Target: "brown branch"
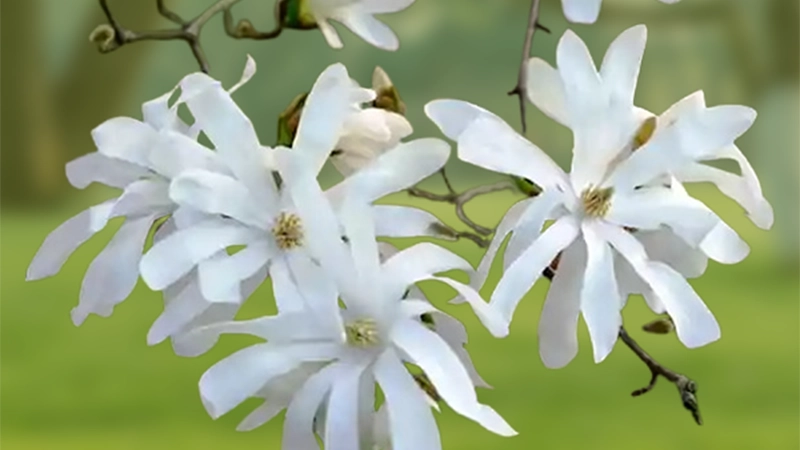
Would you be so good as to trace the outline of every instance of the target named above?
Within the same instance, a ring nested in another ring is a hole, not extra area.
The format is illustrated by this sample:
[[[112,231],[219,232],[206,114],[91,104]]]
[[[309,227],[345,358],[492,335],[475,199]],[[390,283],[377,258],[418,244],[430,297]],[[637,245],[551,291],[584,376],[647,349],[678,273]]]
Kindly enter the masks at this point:
[[[530,59],[531,48],[534,35],[536,30],[539,29],[548,33],[551,31],[538,22],[540,0],[532,0],[531,3],[529,17],[523,47],[522,58],[519,69],[517,83],[515,87],[507,95],[517,95],[519,99],[520,112],[522,127],[522,134],[525,135],[527,127],[526,123],[527,75],[528,60]]]
[[[619,337],[636,355],[640,360],[646,364],[651,373],[651,378],[649,384],[645,387],[632,392],[631,396],[638,396],[646,393],[653,389],[659,376],[663,377],[675,385],[679,392],[684,407],[691,412],[694,419],[698,425],[702,425],[702,419],[700,413],[696,395],[697,391],[697,385],[693,380],[684,375],[667,368],[659,363],[639,346],[639,345],[626,331],[624,327],[620,327],[619,333]]]
[[[269,39],[280,34],[281,22],[277,21],[277,32],[265,33],[255,32],[250,24],[252,33],[248,34],[243,31],[233,34],[229,31],[245,30],[242,25],[250,21],[243,20],[238,27],[229,29],[228,20],[233,21],[230,17],[230,8],[240,0],[218,0],[193,19],[186,21],[167,7],[164,0],[156,0],[156,4],[159,14],[179,26],[176,28],[145,31],[133,31],[122,26],[113,15],[106,0],[99,0],[100,5],[107,19],[107,24],[100,25],[90,34],[90,40],[95,43],[101,53],[109,53],[125,45],[146,40],[182,40],[188,44],[202,71],[208,73],[210,67],[200,42],[200,34],[205,24],[213,17],[222,11],[225,15],[227,33],[238,38]]]
[[[281,19],[281,6],[284,0],[276,1],[274,9],[275,29],[265,32],[258,31],[250,21],[246,19],[240,20],[235,26],[232,13],[230,8],[224,10],[223,14],[224,20],[224,26],[226,34],[231,37],[237,39],[242,39],[265,40],[274,38],[281,34],[283,27],[283,22]]]
[[[508,189],[512,190],[516,188],[512,181],[502,181],[469,189],[459,194],[453,190],[445,173],[441,171],[450,192],[447,194],[438,194],[423,190],[416,187],[409,189],[408,192],[411,196],[427,199],[433,201],[449,203],[455,205],[456,213],[459,219],[465,224],[475,231],[476,234],[465,232],[456,232],[462,237],[468,238],[472,240],[482,247],[485,247],[488,243],[484,237],[491,235],[495,230],[482,226],[476,223],[468,217],[464,209],[465,204],[479,196]],[[486,245],[482,244],[483,241]]]

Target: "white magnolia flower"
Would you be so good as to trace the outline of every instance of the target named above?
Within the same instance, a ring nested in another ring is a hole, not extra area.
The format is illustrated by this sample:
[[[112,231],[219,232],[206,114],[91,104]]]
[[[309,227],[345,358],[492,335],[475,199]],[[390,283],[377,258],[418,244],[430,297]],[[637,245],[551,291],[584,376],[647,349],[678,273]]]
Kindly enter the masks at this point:
[[[358,103],[353,105],[352,111],[345,120],[342,132],[330,159],[335,168],[345,177],[362,168],[384,152],[397,146],[402,139],[410,135],[413,131],[411,124],[401,114],[376,107],[365,107]],[[383,90],[393,89],[391,81],[381,67],[376,67],[373,76],[372,88],[379,97]]]
[[[114,306],[127,298],[139,278],[138,265],[146,238],[155,221],[174,213],[179,214],[177,205],[170,200],[168,193],[169,179],[185,167],[201,167],[210,170],[221,169],[213,153],[196,143],[198,129],[187,125],[177,115],[178,102],[170,107],[169,100],[177,88],[143,105],[143,121],[127,117],[119,117],[108,120],[93,130],[91,134],[98,151],[72,160],[66,165],[67,178],[73,186],[82,189],[94,182],[124,190],[120,196],[89,208],[65,222],[47,237],[28,268],[27,279],[33,280],[55,275],[75,249],[105,227],[108,221],[116,217],[123,217],[127,219],[110,242],[91,263],[82,282],[79,304],[72,311],[72,321],[79,326],[91,312],[107,318],[112,312]],[[248,81],[254,70],[253,60],[249,58],[241,80],[232,91]]]
[[[419,244],[395,254],[381,265],[374,231],[374,217],[368,204],[374,189],[382,189],[366,178],[349,187],[342,200],[340,222],[315,180],[316,174],[294,161],[288,172],[307,182],[295,184],[290,188],[300,219],[309,224],[309,246],[320,264],[308,262],[297,269],[297,292],[275,293],[292,298],[281,301],[296,307],[273,316],[209,326],[196,333],[246,333],[264,338],[267,342],[246,348],[217,363],[204,374],[200,382],[201,397],[210,415],[216,419],[249,398],[263,393],[270,382],[301,367],[317,369],[294,394],[288,404],[284,425],[283,449],[318,449],[313,423],[321,406],[327,402],[322,437],[328,449],[363,449],[360,441],[372,434],[364,431],[374,419],[374,383],[384,392],[393,450],[441,449],[439,434],[427,398],[404,366],[405,361],[418,366],[426,375],[442,399],[454,410],[499,434],[509,436],[516,433],[493,409],[478,402],[470,375],[457,355],[443,338],[422,323],[420,315],[439,312],[427,301],[404,296],[411,285],[424,280],[440,281],[452,287],[477,310],[490,314],[478,293],[466,285],[434,274],[455,269],[471,272],[470,263],[433,244]],[[345,243],[340,237],[340,224],[347,238]]]
[[[559,254],[558,269],[544,305],[539,331],[541,357],[548,367],[561,367],[570,361],[577,352],[576,326],[579,313],[583,315],[593,342],[595,361],[602,361],[613,348],[621,321],[622,296],[636,287],[620,286],[620,273],[626,265],[650,288],[660,307],[673,318],[679,339],[688,347],[699,347],[720,338],[718,322],[679,271],[702,273],[704,266],[691,255],[683,260],[661,253],[662,261],[655,260],[632,229],[656,233],[669,229],[689,247],[701,250],[706,256],[723,263],[736,263],[745,257],[749,249],[736,233],[703,204],[689,196],[677,180],[662,184],[670,175],[705,159],[715,158],[721,148],[728,148],[755,120],[754,110],[740,106],[705,107],[697,93],[678,102],[658,120],[657,126],[632,103],[647,30],[641,25],[625,32],[611,45],[599,75],[583,42],[571,30],[564,33],[557,50],[558,72],[548,72],[550,85],[560,85],[561,103],[553,109],[574,132],[572,171],[567,175],[551,159],[494,114],[463,101],[439,100],[427,104],[426,111],[448,137],[459,142],[459,158],[488,169],[527,178],[543,188],[542,194],[514,205],[503,232],[513,231],[510,262],[489,303],[510,322],[518,302]],[[502,241],[506,236],[498,231],[495,240]],[[542,233],[544,223],[556,221]],[[656,243],[666,243],[662,235]]]
[[[602,0],[562,0],[562,5],[565,16],[570,22],[590,24],[595,22],[599,16]],[[658,0],[663,3],[670,4],[676,3],[680,0]]]
[[[282,291],[295,282],[292,273],[295,267],[310,260],[306,242],[314,239],[312,228],[299,217],[289,193],[296,181],[281,168],[291,160],[297,160],[314,173],[318,173],[337,142],[354,101],[364,102],[373,92],[353,85],[343,65],[335,64],[321,74],[308,97],[291,150],[286,148],[270,149],[261,146],[251,122],[216,81],[199,73],[185,88],[192,93],[183,98],[198,126],[212,141],[220,158],[231,168],[231,173],[194,169],[184,171],[171,182],[170,196],[176,203],[205,214],[204,219],[178,230],[156,243],[141,260],[142,279],[154,290],[165,290],[195,270],[198,274],[200,295],[187,296],[184,304],[168,305],[160,325],[168,331],[185,324],[188,310],[194,316],[216,306],[215,320],[231,320],[251,292],[244,289],[244,281],[268,270],[275,290]],[[374,199],[412,186],[444,165],[449,155],[447,143],[432,139],[421,139],[400,145],[376,160],[351,182],[369,179],[381,186]],[[374,207],[380,218],[376,224],[376,233],[385,237],[436,236],[438,219],[425,211],[401,206],[379,205]],[[351,181],[347,180],[327,193],[334,202]],[[155,343],[167,335],[163,332],[150,334],[150,342]],[[282,186],[278,188],[273,173],[276,169],[280,173]],[[226,250],[234,246],[246,246],[231,256]],[[289,296],[275,295],[279,301]],[[278,304],[280,310],[288,305]]]
[[[300,0],[301,9],[308,8],[300,14],[309,14],[313,17],[329,45],[337,49],[342,48],[343,44],[335,28],[330,24],[329,20],[340,22],[361,38],[370,44],[381,49],[393,51],[399,49],[399,43],[395,34],[388,26],[376,19],[373,15],[398,12],[410,6],[415,0]]]

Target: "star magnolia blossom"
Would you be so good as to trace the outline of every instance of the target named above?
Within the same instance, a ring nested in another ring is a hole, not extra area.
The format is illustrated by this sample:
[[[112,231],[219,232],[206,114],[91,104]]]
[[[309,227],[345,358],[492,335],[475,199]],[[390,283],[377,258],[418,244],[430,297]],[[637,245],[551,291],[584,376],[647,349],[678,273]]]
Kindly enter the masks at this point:
[[[749,247],[705,205],[689,196],[671,175],[695,166],[700,161],[718,158],[753,122],[756,112],[740,105],[706,108],[699,93],[679,101],[657,120],[632,105],[647,30],[639,25],[623,33],[610,47],[599,75],[583,42],[572,31],[567,31],[557,46],[558,71],[549,72],[551,86],[562,86],[558,93],[542,88],[537,95],[561,95],[562,103],[549,100],[574,133],[572,169],[569,174],[494,114],[468,103],[454,100],[437,100],[426,105],[426,112],[448,137],[457,141],[459,158],[488,169],[527,178],[543,188],[542,194],[515,206],[518,219],[505,225],[516,235],[509,244],[516,253],[491,297],[490,306],[510,322],[518,302],[559,254],[558,268],[544,306],[539,329],[541,357],[548,367],[561,367],[570,361],[577,351],[576,329],[578,313],[583,315],[593,343],[595,361],[602,361],[613,348],[621,321],[622,293],[630,292],[630,285],[621,290],[619,273],[627,266],[649,289],[674,322],[679,339],[689,348],[701,346],[720,338],[720,330],[715,318],[676,267],[649,256],[637,230],[677,235],[689,248],[697,249],[710,258],[723,263],[736,263],[745,257]],[[671,260],[688,272],[702,271],[690,254],[686,261]],[[556,221],[541,233],[547,220]],[[503,241],[505,235],[497,234],[495,240]]]
[[[337,49],[342,48],[343,44],[336,30],[328,21],[333,20],[341,23],[361,38],[370,44],[381,49],[393,51],[399,49],[399,43],[395,34],[388,26],[376,19],[373,15],[398,12],[410,6],[415,0],[301,0],[301,9],[308,8],[302,14],[308,14],[312,16],[330,46]]]
[[[562,5],[565,16],[570,22],[579,23],[591,24],[595,22],[599,16],[602,0],[562,0]],[[676,3],[680,0],[659,0],[663,3],[670,4]]]
[[[332,153],[330,159],[335,168],[345,177],[364,167],[378,156],[397,146],[402,139],[410,135],[413,129],[410,123],[400,114],[375,107],[363,108],[360,103],[352,106],[352,113],[347,116],[336,148]],[[378,67],[374,70],[372,88],[378,94],[382,90],[392,88],[391,81],[381,68]]]
[[[185,170],[171,182],[169,197],[178,204],[203,213],[205,218],[181,228],[155,244],[142,259],[140,267],[142,278],[154,290],[168,289],[196,269],[198,275],[200,295],[187,295],[184,302],[167,304],[157,329],[151,330],[148,341],[153,345],[168,336],[164,330],[175,330],[197,315],[215,307],[214,320],[231,320],[251,291],[245,292],[243,282],[268,269],[275,291],[289,290],[294,282],[293,270],[311,259],[306,243],[314,239],[312,227],[299,217],[289,193],[296,181],[280,167],[296,159],[317,174],[340,137],[354,103],[362,103],[375,97],[373,92],[354,85],[343,65],[335,64],[321,74],[308,97],[291,150],[284,148],[271,149],[260,146],[251,122],[216,81],[201,73],[186,81],[184,100],[199,127],[212,141],[220,156],[232,169],[229,174],[199,169]],[[359,173],[359,177],[372,179],[381,186],[372,200],[412,186],[443,166],[449,155],[448,144],[436,139],[420,139],[398,145]],[[374,207],[378,216],[376,231],[382,237],[436,236],[437,218],[424,211],[403,206],[379,205]],[[348,180],[327,192],[334,202],[352,181]],[[280,190],[275,182],[273,171],[280,173],[282,184]],[[246,246],[229,256],[226,249],[233,246]],[[290,297],[276,294],[278,301]],[[279,303],[277,308],[286,309],[287,305]]]
[[[79,304],[72,312],[73,322],[78,326],[92,313],[107,317],[112,313],[114,306],[128,297],[137,282],[139,262],[146,238],[155,221],[170,215],[187,219],[195,214],[179,208],[168,196],[169,180],[184,168],[201,167],[210,170],[225,170],[212,153],[195,142],[199,129],[187,125],[176,115],[180,100],[170,107],[168,101],[178,87],[142,106],[144,122],[126,116],[110,119],[93,130],[91,134],[98,151],[70,161],[66,167],[67,178],[73,186],[82,189],[94,182],[124,190],[120,196],[89,208],[61,225],[47,237],[28,268],[27,280],[36,280],[56,274],[74,250],[106,226],[108,220],[124,216],[126,220],[111,241],[91,263],[82,282]],[[255,63],[249,58],[241,79],[229,92],[235,91],[250,79],[255,70]],[[171,222],[161,229],[162,236],[173,227]]]
[[[313,424],[323,403],[326,410],[322,437],[327,449],[356,449],[370,436],[374,419],[374,383],[384,392],[392,446],[396,450],[441,449],[439,434],[427,397],[406,369],[404,362],[415,364],[425,373],[441,398],[457,412],[502,435],[509,436],[516,433],[493,409],[478,402],[469,372],[447,341],[420,321],[423,314],[440,313],[428,302],[405,295],[411,285],[424,280],[437,280],[452,287],[479,311],[485,305],[477,292],[466,285],[434,274],[454,269],[472,272],[470,263],[433,244],[419,244],[391,256],[380,264],[373,214],[368,201],[381,186],[365,176],[349,186],[343,196],[338,216],[316,182],[316,174],[299,161],[292,161],[286,171],[303,182],[289,188],[300,218],[313,228],[309,246],[319,265],[307,260],[295,270],[297,292],[275,292],[288,297],[280,302],[295,306],[265,318],[212,325],[197,333],[248,333],[264,338],[268,342],[248,347],[217,363],[201,377],[200,390],[203,402],[212,417],[220,417],[251,396],[270,395],[269,383],[281,376],[304,367],[299,374],[302,384],[287,403],[282,448],[295,450],[318,449]]]

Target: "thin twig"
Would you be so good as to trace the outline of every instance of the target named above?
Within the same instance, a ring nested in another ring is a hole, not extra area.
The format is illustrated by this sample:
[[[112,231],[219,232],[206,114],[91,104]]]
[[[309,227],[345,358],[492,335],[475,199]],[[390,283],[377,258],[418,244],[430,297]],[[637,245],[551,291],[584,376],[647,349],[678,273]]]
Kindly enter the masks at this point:
[[[522,127],[522,135],[526,133],[527,127],[526,123],[527,75],[528,60],[530,59],[531,48],[534,35],[536,30],[539,29],[548,33],[551,31],[538,22],[540,0],[532,0],[522,53],[522,58],[519,69],[517,83],[515,87],[507,95],[517,95],[519,98],[520,112]]]
[[[461,193],[452,192],[444,195],[430,192],[415,187],[408,190],[409,194],[416,197],[423,198],[433,201],[444,202],[455,205],[457,215],[460,220],[475,231],[478,235],[487,236],[491,235],[495,230],[482,226],[476,223],[468,217],[464,210],[465,204],[479,196],[508,189],[512,190],[516,188],[511,181],[505,180],[491,184],[475,187]]]
[[[100,5],[107,18],[108,23],[97,27],[91,34],[90,39],[97,44],[100,53],[109,53],[125,45],[140,41],[151,40],[181,40],[186,42],[189,46],[202,71],[208,73],[210,67],[200,42],[200,33],[205,24],[213,17],[223,11],[226,17],[226,32],[230,31],[227,22],[230,15],[230,8],[241,0],[218,0],[193,19],[186,21],[167,7],[164,0],[156,0],[156,5],[159,13],[164,17],[178,26],[177,28],[145,31],[133,31],[122,26],[113,15],[106,0],[99,0]],[[244,30],[234,37],[240,38],[267,39],[277,36],[280,32],[280,20],[277,24],[278,31],[270,34],[254,32],[248,35],[246,27],[241,24],[250,23],[244,19],[237,28],[230,27],[234,32],[240,29]]]
[[[651,380],[647,386],[632,392],[632,396],[638,396],[646,393],[653,389],[659,376],[663,377],[675,385],[679,392],[684,407],[691,412],[694,419],[698,425],[702,425],[702,419],[700,413],[696,395],[697,391],[697,384],[691,379],[684,375],[667,368],[659,363],[639,346],[639,345],[626,331],[624,327],[620,327],[619,333],[619,337],[636,355],[640,360],[646,364],[651,373]]]
[[[281,1],[276,1],[274,9],[275,29],[265,32],[258,31],[249,20],[245,19],[240,20],[235,26],[234,21],[230,8],[224,10],[223,17],[226,34],[236,39],[244,39],[263,40],[272,39],[280,35],[283,29],[283,24],[281,18]]]

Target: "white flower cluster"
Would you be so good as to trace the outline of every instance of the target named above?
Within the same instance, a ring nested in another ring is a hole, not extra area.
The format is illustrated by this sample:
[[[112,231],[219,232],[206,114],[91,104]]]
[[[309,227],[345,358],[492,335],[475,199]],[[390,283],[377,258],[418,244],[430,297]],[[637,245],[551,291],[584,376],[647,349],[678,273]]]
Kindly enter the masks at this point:
[[[452,287],[495,337],[506,336],[517,304],[548,267],[555,273],[544,303],[539,332],[540,357],[548,367],[563,367],[577,354],[577,317],[582,314],[590,334],[597,363],[614,348],[628,294],[642,294],[653,312],[668,314],[686,347],[704,346],[720,337],[720,329],[711,312],[686,280],[703,274],[708,259],[733,264],[745,258],[749,247],[711,209],[687,194],[682,182],[710,182],[741,205],[758,227],[770,228],[773,215],[752,169],[733,142],[752,125],[756,112],[743,106],[706,106],[701,91],[685,97],[659,116],[634,105],[633,98],[646,40],[644,25],[626,30],[612,43],[598,72],[582,40],[568,30],[557,45],[557,69],[536,58],[528,64],[530,102],[574,133],[573,159],[569,174],[490,111],[460,100],[434,100],[424,107],[429,118],[456,144],[459,159],[493,171],[529,179],[542,193],[516,203],[503,218],[478,269],[445,248],[425,242],[398,251],[376,237],[435,237],[444,226],[430,213],[415,208],[373,203],[389,194],[408,189],[445,166],[451,150],[447,142],[433,138],[406,140],[412,126],[400,115],[370,106],[377,92],[360,87],[339,63],[322,72],[306,99],[291,148],[262,146],[251,123],[230,95],[256,72],[250,59],[241,82],[229,90],[202,72],[186,76],[172,91],[143,105],[143,121],[125,117],[110,119],[91,132],[98,150],[67,164],[68,180],[79,189],[96,182],[123,190],[121,196],[92,207],[64,223],[48,236],[28,270],[28,280],[55,275],[71,253],[116,216],[126,222],[88,268],[72,318],[79,325],[90,314],[106,316],[130,294],[140,275],[151,289],[164,292],[164,311],[154,322],[146,338],[151,345],[170,338],[177,355],[192,356],[207,352],[223,333],[242,333],[265,339],[216,363],[200,378],[200,396],[209,414],[216,419],[251,397],[266,399],[238,427],[243,430],[255,429],[285,409],[283,449],[318,449],[318,436],[328,449],[440,450],[440,435],[431,410],[441,402],[503,437],[517,434],[493,409],[479,402],[474,388],[488,386],[478,375],[464,347],[468,335],[461,324],[432,305],[415,283],[431,279]],[[234,320],[240,306],[269,277],[278,314],[250,320]],[[503,275],[487,303],[479,296],[491,265],[507,235],[512,235],[503,255]],[[333,152],[345,180],[323,192],[316,177]],[[742,174],[732,174],[704,163],[725,158],[737,161]],[[471,276],[469,285],[437,274],[457,269]],[[176,113],[183,104],[194,121],[187,125]],[[376,408],[375,385],[382,391],[383,403]],[[198,143],[198,134],[207,136],[214,148]],[[154,228],[153,246],[141,255]]]

